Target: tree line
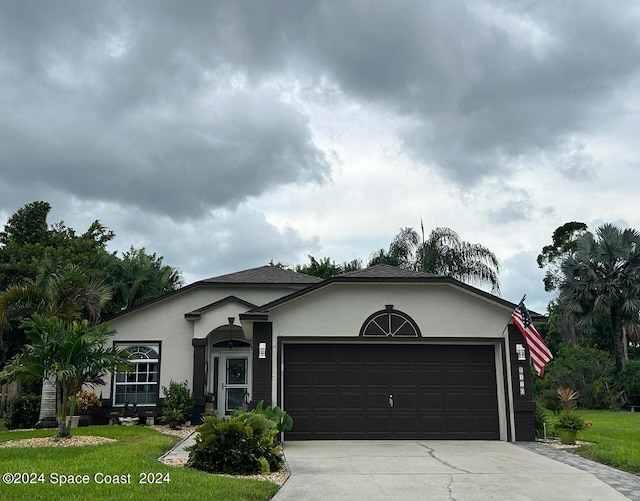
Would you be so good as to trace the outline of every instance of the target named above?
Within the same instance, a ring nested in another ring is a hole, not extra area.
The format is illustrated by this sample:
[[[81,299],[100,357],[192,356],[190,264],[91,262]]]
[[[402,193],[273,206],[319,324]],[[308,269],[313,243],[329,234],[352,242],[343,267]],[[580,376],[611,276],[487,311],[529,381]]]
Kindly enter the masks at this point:
[[[557,400],[553,388],[562,385],[572,387],[580,392],[583,405],[590,407],[619,407],[627,402],[633,405],[640,405],[640,233],[632,228],[622,228],[609,223],[601,225],[592,233],[584,222],[571,221],[557,228],[552,235],[552,242],[543,248],[537,259],[540,268],[546,269],[544,284],[547,291],[555,293],[555,297],[549,304],[549,323],[541,328],[546,342],[557,355],[556,360],[551,363],[545,380],[537,383],[545,405],[551,408],[553,400]]]
[[[464,241],[454,230],[444,227],[434,228],[425,239],[424,230],[420,233],[412,227],[404,227],[399,230],[387,249],[381,248],[371,253],[366,267],[382,264],[442,276],[449,276],[467,283],[489,286],[494,293],[500,293],[499,272],[499,262],[494,253],[484,246]],[[336,275],[364,268],[362,261],[357,259],[339,264],[327,257],[318,260],[309,254],[309,264],[295,266],[294,271],[326,279]],[[273,266],[286,267],[284,264],[271,262]]]
[[[20,208],[9,217],[0,236],[0,321],[0,368],[10,359],[17,354],[25,343],[25,333],[19,326],[20,322],[34,312],[67,317],[71,320],[86,319],[95,324],[105,316],[133,307],[178,288],[182,285],[182,277],[178,268],[163,264],[163,257],[132,246],[120,255],[106,247],[115,237],[115,233],[95,219],[84,232],[79,234],[61,221],[50,225],[47,220],[52,206],[46,201],[34,201]]]

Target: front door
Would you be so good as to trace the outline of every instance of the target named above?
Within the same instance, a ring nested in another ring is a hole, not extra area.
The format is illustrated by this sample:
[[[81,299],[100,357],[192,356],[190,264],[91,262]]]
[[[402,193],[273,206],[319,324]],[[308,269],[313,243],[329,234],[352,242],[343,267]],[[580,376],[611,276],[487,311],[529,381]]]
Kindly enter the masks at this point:
[[[221,354],[221,368],[220,387],[218,393],[220,397],[218,409],[218,413],[223,416],[228,415],[235,409],[249,402],[250,398],[249,390],[250,388],[250,352],[238,352],[232,351],[230,352]]]

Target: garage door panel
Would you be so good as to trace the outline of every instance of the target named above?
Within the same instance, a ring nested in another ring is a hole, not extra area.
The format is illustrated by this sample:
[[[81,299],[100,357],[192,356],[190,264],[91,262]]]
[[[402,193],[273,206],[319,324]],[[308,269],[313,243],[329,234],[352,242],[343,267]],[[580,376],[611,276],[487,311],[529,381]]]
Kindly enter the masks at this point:
[[[439,370],[432,368],[427,369],[418,367],[416,374],[416,383],[420,385],[427,386],[442,386],[444,383],[444,374]]]
[[[381,391],[376,389],[367,388],[363,390],[367,393],[365,393],[365,402],[366,400],[365,409],[368,410],[384,410],[386,411],[389,407],[389,394],[387,388],[385,388]]]
[[[291,364],[288,368],[289,378],[290,382],[290,387],[303,386],[307,386],[311,384],[311,378],[313,373],[309,371],[307,366],[301,367]]]
[[[469,395],[466,393],[459,393],[451,392],[446,395],[445,406],[446,410],[458,410],[469,411],[470,409]]]
[[[365,408],[365,396],[361,392],[357,392],[343,391],[338,396],[338,407],[343,411],[348,411],[359,410]]]
[[[442,410],[446,407],[445,402],[445,396],[438,392],[429,391],[427,392],[422,392],[419,396],[421,409],[429,411]]]
[[[491,388],[495,383],[495,371],[491,370],[486,370],[482,371],[474,371],[474,384],[479,387],[485,386],[483,387]]]
[[[467,387],[468,383],[467,378],[468,373],[465,367],[453,368],[455,369],[449,368],[445,369],[445,376],[444,385],[448,387]]]
[[[338,381],[338,374],[336,373],[335,366],[331,367],[321,366],[316,366],[313,374],[312,383],[315,387],[321,387],[326,386],[331,387],[335,387]]]
[[[477,392],[479,393],[473,394],[470,400],[470,408],[474,411],[482,411],[484,410],[489,411],[493,409],[492,398],[494,393],[490,392],[484,392],[486,393]]]
[[[313,344],[306,345],[284,344],[284,385],[283,406],[294,418],[294,429],[286,434],[287,440],[326,439],[499,439],[494,346],[425,345]],[[389,395],[393,395],[393,408],[389,404]]]

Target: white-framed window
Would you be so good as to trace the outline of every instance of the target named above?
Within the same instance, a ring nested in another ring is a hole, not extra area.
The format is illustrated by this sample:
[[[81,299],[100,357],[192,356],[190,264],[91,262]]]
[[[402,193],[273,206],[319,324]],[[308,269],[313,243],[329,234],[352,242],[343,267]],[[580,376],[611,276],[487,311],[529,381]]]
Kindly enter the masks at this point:
[[[115,373],[115,390],[114,405],[121,406],[127,403],[141,405],[155,405],[158,397],[159,365],[160,348],[159,343],[131,343],[123,344],[119,343],[115,346],[126,349],[129,353],[129,362],[133,369],[129,372]]]

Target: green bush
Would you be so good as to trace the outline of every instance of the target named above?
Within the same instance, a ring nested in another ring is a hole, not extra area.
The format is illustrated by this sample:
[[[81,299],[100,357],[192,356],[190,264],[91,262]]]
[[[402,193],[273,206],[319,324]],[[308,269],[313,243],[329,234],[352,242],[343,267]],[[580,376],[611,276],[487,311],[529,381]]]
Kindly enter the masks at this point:
[[[545,434],[545,423],[547,419],[547,410],[543,407],[537,404],[534,414],[534,423],[536,435],[539,437],[543,437]]]
[[[551,401],[557,388],[562,386],[572,388],[580,394],[580,408],[609,408],[615,405],[615,381],[614,377],[615,367],[613,356],[609,353],[598,349],[579,346],[568,346],[562,348],[551,363],[545,368],[545,377],[536,379],[535,384],[536,400],[548,408],[552,409]]]
[[[163,414],[167,413],[167,411],[179,411],[183,420],[191,420],[195,405],[195,399],[188,386],[188,382],[178,383],[172,380],[169,385],[169,388],[163,387],[163,391],[165,395],[163,406]]]
[[[628,360],[625,365],[625,367],[620,376],[619,380],[621,391],[623,389],[630,405],[640,405],[640,360]]]
[[[277,406],[268,406],[263,409],[263,401],[260,401],[252,412],[262,415],[266,417],[275,423],[277,431],[280,433],[291,430],[293,426],[293,420],[288,413]]]
[[[210,472],[232,474],[246,474],[267,473],[280,469],[283,461],[281,450],[277,444],[276,438],[277,434],[275,423],[256,413],[250,412],[224,420],[211,415],[204,416],[204,424],[198,428],[199,434],[194,445],[188,448],[190,457],[186,466]]]
[[[173,409],[167,409],[165,408],[162,415],[161,420],[164,424],[168,425],[173,430],[179,429],[180,424],[183,422],[184,418],[181,411]]]
[[[9,429],[18,429],[33,428],[36,424],[39,418],[40,404],[40,395],[26,394],[20,395],[11,400],[6,410],[4,424]]]
[[[584,421],[576,411],[571,409],[563,409],[557,414],[556,419],[556,429],[560,428],[569,430],[578,431],[584,429],[585,425]]]

